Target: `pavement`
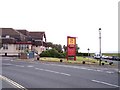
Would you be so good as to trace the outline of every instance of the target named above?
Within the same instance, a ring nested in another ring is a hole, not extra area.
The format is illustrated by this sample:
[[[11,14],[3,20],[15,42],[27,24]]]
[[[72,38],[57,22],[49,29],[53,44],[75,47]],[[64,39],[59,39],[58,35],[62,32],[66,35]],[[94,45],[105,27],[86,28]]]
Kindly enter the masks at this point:
[[[4,84],[3,82],[3,86],[5,87],[10,85],[11,88],[13,86],[19,88],[23,87],[24,88],[29,90],[31,88],[113,88],[111,89],[119,88],[120,86],[118,82],[118,79],[120,74],[118,74],[118,70],[117,68],[99,67],[80,66],[76,65],[63,65],[65,64],[47,62],[33,61],[32,62],[21,60],[17,60],[10,57],[3,57],[2,60],[2,73],[1,77],[3,78],[4,82],[7,82],[7,84],[6,83]],[[7,85],[8,83],[9,85]]]

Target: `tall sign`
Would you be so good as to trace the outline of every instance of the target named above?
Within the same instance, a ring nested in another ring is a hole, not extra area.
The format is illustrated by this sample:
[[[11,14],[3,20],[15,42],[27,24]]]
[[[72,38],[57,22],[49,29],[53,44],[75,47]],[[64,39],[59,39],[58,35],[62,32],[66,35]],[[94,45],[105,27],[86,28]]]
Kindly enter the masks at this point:
[[[74,57],[75,62],[76,60],[76,37],[67,36],[67,61],[68,59],[68,58],[72,56],[73,57]]]

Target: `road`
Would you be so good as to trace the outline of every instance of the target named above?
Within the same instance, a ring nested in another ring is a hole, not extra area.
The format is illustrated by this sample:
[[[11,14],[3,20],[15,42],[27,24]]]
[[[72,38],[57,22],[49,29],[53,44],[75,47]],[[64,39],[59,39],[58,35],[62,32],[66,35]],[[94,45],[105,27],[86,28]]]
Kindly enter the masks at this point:
[[[4,81],[9,83],[9,85],[19,88],[19,87],[23,87],[28,89],[29,90],[29,88],[117,88],[119,87],[118,82],[118,76],[117,69],[113,68],[92,67],[83,66],[67,65],[54,63],[46,62],[32,61],[28,61],[12,60],[14,59],[9,57],[5,57],[3,58],[2,59],[2,74],[1,76]],[[5,89],[7,85],[5,83],[4,87]]]

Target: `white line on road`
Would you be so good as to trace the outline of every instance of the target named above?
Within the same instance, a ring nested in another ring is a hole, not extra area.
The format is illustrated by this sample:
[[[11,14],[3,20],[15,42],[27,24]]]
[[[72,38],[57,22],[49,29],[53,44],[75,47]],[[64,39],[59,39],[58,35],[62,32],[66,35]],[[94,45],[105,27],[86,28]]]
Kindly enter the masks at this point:
[[[70,68],[81,69],[85,70],[92,71],[102,72],[110,74],[115,73],[111,71],[104,71],[104,68],[103,70],[99,69],[95,70],[97,69],[93,69],[84,67],[76,66],[64,65],[52,64],[48,64],[42,63],[45,65],[50,65],[55,66],[66,67]],[[106,67],[105,70],[108,70]]]
[[[16,65],[14,66],[21,67],[25,67],[21,65]]]
[[[12,80],[7,78],[7,77],[0,75],[0,78],[8,82],[14,86],[22,90],[28,90],[26,88],[19,84],[14,81],[12,81]]]
[[[60,74],[68,76],[72,76],[70,74],[59,72],[46,69],[35,68],[35,69],[43,71],[52,72],[53,73]]]
[[[6,63],[2,63],[2,65],[12,65],[14,64]]]
[[[96,80],[91,80],[94,82],[103,84],[115,87],[120,87],[120,86],[108,83]]]
[[[35,66],[29,65],[26,67],[33,67]]]
[[[110,71],[106,71],[106,73],[110,73],[111,74],[115,72]]]
[[[25,67],[22,65],[16,65],[8,63],[2,63],[2,65],[10,65],[20,67]]]

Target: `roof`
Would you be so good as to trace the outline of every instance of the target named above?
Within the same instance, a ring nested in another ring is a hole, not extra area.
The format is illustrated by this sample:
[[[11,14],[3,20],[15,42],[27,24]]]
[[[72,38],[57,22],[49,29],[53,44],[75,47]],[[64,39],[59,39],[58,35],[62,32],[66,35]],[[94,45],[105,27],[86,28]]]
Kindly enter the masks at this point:
[[[42,45],[41,41],[42,41],[44,37],[45,39],[45,43],[46,41],[46,37],[45,32],[30,32],[24,29],[20,29],[6,28],[0,28],[0,32],[2,32],[2,35],[1,35],[3,39],[2,38],[2,43],[8,43],[6,42],[12,43],[17,42],[15,43],[20,42],[31,42],[29,41],[34,42],[33,46],[34,44],[37,45]],[[10,36],[8,37],[6,39],[6,36]],[[14,39],[11,39],[12,38]],[[12,41],[9,41],[10,40]]]
[[[46,39],[45,32],[29,32],[29,35],[34,39],[38,39],[42,40],[44,36],[45,40]]]
[[[3,44],[12,44],[16,42],[17,41],[13,38],[1,38],[0,40],[1,40]]]
[[[12,28],[0,28],[0,32],[2,32],[2,37],[6,37],[7,35],[18,40],[18,41],[21,40],[25,40],[25,35],[24,35],[21,33]]]
[[[16,30],[26,36],[29,36],[29,32],[28,31],[23,29],[24,30],[20,29],[22,30]]]
[[[2,30],[2,36],[7,36],[5,35],[13,36],[18,35],[19,37],[20,33],[16,31],[12,28],[1,28],[0,31]]]

